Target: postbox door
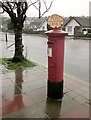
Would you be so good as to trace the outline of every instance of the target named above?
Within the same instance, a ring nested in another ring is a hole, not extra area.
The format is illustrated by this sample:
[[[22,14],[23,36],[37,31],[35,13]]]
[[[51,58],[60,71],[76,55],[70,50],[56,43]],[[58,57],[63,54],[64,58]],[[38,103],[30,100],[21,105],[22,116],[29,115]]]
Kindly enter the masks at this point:
[[[48,80],[51,81],[55,82],[56,80],[56,45],[54,44],[56,44],[55,40],[51,41],[52,40],[48,41]]]

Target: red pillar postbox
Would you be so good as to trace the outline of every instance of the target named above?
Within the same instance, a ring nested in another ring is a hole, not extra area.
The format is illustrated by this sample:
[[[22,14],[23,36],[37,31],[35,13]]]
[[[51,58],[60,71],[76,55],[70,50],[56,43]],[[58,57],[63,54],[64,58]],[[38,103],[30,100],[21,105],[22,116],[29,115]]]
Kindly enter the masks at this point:
[[[48,81],[47,94],[48,98],[56,99],[57,100],[61,100],[63,96],[63,78],[64,62],[64,43],[65,37],[67,34],[67,33],[61,30],[51,30],[44,33],[48,36],[48,43],[47,41],[48,45]]]

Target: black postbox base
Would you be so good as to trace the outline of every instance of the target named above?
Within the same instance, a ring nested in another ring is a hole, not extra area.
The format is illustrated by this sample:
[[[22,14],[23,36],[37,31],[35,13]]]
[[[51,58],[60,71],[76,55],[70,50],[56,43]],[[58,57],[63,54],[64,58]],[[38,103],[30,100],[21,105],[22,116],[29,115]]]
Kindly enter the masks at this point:
[[[47,94],[48,98],[54,99],[55,100],[59,100],[60,101],[62,99],[63,95],[63,81],[59,82],[52,82],[48,80],[48,81],[47,85],[48,83],[47,90]]]

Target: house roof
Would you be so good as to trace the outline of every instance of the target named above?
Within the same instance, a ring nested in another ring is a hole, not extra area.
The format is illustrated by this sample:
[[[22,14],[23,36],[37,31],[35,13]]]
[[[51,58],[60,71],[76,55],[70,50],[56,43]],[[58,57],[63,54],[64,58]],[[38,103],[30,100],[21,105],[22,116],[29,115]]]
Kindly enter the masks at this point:
[[[43,24],[46,20],[47,22],[48,17],[39,18],[41,19],[34,17],[36,18],[32,18],[30,24],[31,29],[32,28],[37,27],[35,28],[40,28]],[[64,26],[69,20],[68,16],[67,18],[66,16],[64,19],[64,24],[61,26]]]
[[[89,17],[64,17],[64,25],[63,23],[62,27],[65,27],[70,21],[74,19],[80,26],[85,27],[89,27]],[[43,17],[39,19],[38,17],[32,17],[27,19],[29,19],[30,25],[29,23],[30,28],[40,28],[43,24],[46,20],[47,22],[48,17]]]
[[[30,27],[32,28],[37,27],[35,28],[40,28],[43,24],[46,20],[47,22],[47,17],[43,17],[43,18],[38,19],[40,18],[32,19],[32,21],[30,23]]]
[[[66,26],[73,18],[80,26],[87,27],[89,26],[89,17],[70,17],[69,20],[63,25]]]
[[[68,19],[70,18],[66,17],[62,19],[64,19],[64,22],[62,26],[63,26],[70,20]]]

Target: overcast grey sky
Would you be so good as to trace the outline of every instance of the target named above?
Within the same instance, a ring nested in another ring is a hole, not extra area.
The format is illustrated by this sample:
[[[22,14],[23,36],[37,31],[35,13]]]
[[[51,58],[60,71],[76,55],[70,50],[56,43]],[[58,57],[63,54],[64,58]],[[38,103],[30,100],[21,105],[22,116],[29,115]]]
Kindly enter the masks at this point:
[[[54,14],[58,14],[62,16],[89,16],[89,3],[91,0],[54,0],[53,4],[51,8],[48,13],[47,13],[43,16],[48,16]],[[38,16],[38,11],[33,7],[31,7],[27,12],[27,16]],[[50,0],[46,0],[48,1]]]
[[[48,16],[54,14],[60,14],[58,15],[66,17],[73,16],[89,16],[89,7],[89,3],[91,3],[91,0],[54,0],[53,4],[50,10],[49,9],[49,13],[48,11],[44,16]],[[38,12],[34,6],[32,6],[28,9],[27,14],[27,16],[30,17],[38,17]],[[51,0],[45,0],[49,3]],[[44,10],[44,6],[43,5],[42,12]],[[4,14],[4,16],[7,16],[7,14]],[[90,16],[91,16],[91,12],[90,12]],[[33,1],[35,0],[31,0]],[[90,7],[90,9],[91,11],[91,9]],[[90,6],[91,7],[91,4]]]

